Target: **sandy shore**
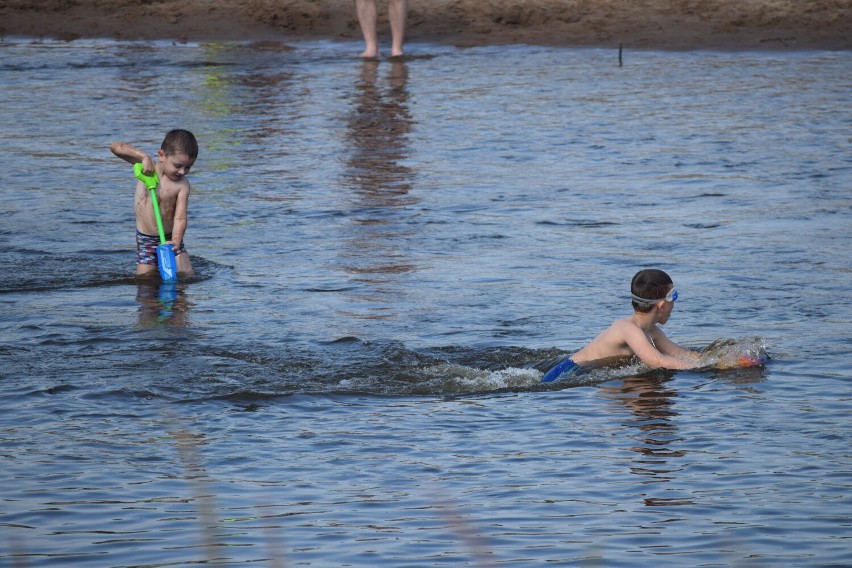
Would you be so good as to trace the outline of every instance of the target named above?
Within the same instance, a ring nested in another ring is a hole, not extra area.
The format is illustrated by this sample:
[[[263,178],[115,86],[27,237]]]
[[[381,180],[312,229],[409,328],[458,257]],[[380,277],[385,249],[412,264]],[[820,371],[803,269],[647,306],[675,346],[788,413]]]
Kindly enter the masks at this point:
[[[616,46],[621,43],[627,48],[686,49],[820,49],[843,50],[852,48],[852,0],[410,0],[407,41],[451,43],[462,46],[509,43],[575,46]],[[287,41],[320,37],[345,40],[360,39],[353,0],[0,0],[0,32],[5,37],[52,38],[70,40],[82,37],[112,37],[124,39],[227,40],[272,40]],[[383,33],[387,32],[386,18],[382,18]],[[387,2],[379,1],[382,12]]]

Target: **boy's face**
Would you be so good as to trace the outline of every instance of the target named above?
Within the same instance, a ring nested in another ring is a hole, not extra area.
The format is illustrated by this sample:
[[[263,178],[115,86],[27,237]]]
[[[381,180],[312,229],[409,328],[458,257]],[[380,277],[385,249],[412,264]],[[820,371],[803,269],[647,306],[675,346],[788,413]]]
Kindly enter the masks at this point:
[[[162,166],[163,175],[167,177],[172,181],[177,182],[188,174],[195,161],[195,158],[190,158],[187,154],[180,152],[170,155],[166,155],[162,150],[158,150],[158,158]]]

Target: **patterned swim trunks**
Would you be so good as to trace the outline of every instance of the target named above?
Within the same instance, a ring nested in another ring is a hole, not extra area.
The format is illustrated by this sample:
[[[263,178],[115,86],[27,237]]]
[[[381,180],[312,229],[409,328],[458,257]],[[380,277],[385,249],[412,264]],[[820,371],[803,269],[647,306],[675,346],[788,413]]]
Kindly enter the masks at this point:
[[[141,233],[137,230],[136,234],[137,252],[137,264],[143,264],[157,266],[158,264],[156,249],[160,242],[159,236],[154,236]],[[179,250],[175,252],[176,256],[187,252],[183,242],[182,242]],[[166,241],[171,240],[171,235],[166,235]]]

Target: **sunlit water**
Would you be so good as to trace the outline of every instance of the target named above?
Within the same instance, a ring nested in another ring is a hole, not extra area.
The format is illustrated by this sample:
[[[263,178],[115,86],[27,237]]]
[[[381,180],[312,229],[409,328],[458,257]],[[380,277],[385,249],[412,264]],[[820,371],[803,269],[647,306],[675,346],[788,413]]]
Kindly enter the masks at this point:
[[[0,565],[160,566],[196,563],[289,566],[525,566],[543,562],[583,566],[844,566],[852,563],[852,465],[850,414],[852,194],[852,55],[845,53],[627,53],[620,68],[615,51],[519,47],[463,49],[415,44],[407,61],[361,63],[354,43],[233,45],[112,42],[0,43],[0,131],[4,148],[0,179],[0,402]],[[187,245],[200,275],[170,290],[134,279],[133,173],[107,150],[113,140],[129,141],[153,154],[168,128],[194,130],[202,147],[193,180]],[[633,364],[542,387],[541,372],[629,310],[629,279],[642,267],[660,267],[674,276],[680,294],[667,333],[723,362],[743,352],[769,354],[765,367],[654,373]]]

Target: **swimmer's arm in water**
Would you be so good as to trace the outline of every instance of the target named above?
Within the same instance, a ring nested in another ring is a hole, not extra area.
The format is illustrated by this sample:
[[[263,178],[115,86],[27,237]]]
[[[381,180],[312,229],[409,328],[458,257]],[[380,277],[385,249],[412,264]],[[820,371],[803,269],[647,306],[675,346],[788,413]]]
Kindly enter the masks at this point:
[[[697,360],[699,355],[677,345],[666,337],[662,330],[655,326],[648,332],[654,340],[654,344],[640,327],[634,325],[626,325],[624,332],[625,342],[635,355],[645,364],[653,368],[661,368],[681,370],[694,368],[698,366]]]
[[[700,360],[702,353],[682,347],[669,339],[660,328],[655,326],[651,333],[651,337],[653,338],[654,344],[661,353],[682,359],[689,360]]]
[[[131,145],[124,142],[115,142],[109,147],[113,154],[131,164],[142,163],[143,167],[143,173],[149,175],[153,173],[155,166],[151,157],[143,151],[136,148]]]

